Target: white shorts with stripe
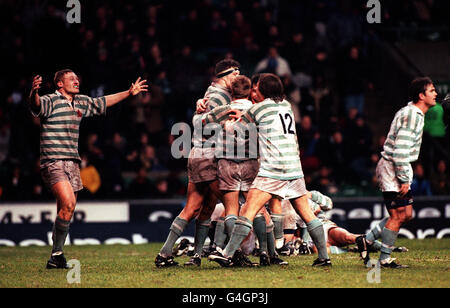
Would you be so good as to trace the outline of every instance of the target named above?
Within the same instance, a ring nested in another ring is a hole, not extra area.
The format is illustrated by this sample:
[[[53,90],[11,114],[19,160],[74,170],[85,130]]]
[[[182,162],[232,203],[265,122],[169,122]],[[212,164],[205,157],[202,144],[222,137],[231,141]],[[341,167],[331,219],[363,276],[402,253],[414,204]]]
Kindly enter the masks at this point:
[[[400,192],[400,184],[395,174],[395,168],[393,163],[383,158],[381,158],[378,163],[376,169],[376,175],[379,187],[382,192]],[[412,181],[413,175],[413,170],[410,164],[408,172],[409,176],[408,176]]]
[[[299,198],[307,193],[305,182],[303,178],[292,180],[280,180],[264,177],[257,176],[251,185],[251,189],[257,189],[271,194],[287,200]]]

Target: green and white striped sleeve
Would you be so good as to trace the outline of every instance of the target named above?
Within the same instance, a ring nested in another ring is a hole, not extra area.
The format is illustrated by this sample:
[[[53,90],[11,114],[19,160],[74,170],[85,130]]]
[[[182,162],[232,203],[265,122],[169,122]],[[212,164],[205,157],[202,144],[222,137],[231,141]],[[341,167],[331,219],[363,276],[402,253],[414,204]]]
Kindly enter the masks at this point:
[[[333,203],[331,199],[331,198],[328,197],[317,191],[311,191],[311,200],[319,205],[322,210],[324,211],[328,211],[332,209],[333,207]]]
[[[391,146],[392,152],[392,161],[394,165],[396,176],[400,183],[404,184],[410,182],[409,173],[409,166],[414,157],[418,156],[420,149],[420,144],[417,148],[417,133],[415,129],[418,125],[420,119],[417,113],[410,109],[397,119],[396,128],[396,134],[395,139],[389,136],[390,140],[394,139],[392,144],[387,141],[387,147]]]

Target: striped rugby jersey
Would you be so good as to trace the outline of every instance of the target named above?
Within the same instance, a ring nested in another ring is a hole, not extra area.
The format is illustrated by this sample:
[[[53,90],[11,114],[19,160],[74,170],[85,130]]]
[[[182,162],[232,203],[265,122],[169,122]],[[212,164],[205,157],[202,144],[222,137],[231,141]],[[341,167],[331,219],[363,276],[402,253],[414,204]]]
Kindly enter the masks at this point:
[[[332,201],[329,197],[324,195],[317,191],[311,191],[311,199],[308,199],[308,201],[312,211],[314,212],[320,208],[320,212],[315,215],[323,222],[328,220],[325,213],[326,211],[330,211],[333,207],[333,205]]]
[[[207,99],[207,108],[203,114],[210,112],[214,109],[218,107],[228,105],[231,103],[232,99],[231,95],[228,89],[214,82],[208,87],[203,99]],[[204,144],[211,136],[210,134],[203,134],[202,119],[202,114],[195,114],[193,118],[194,132],[192,140],[194,147],[202,147]],[[212,145],[209,143],[204,147],[209,147]],[[202,132],[202,134],[199,133]]]
[[[381,154],[383,158],[393,163],[396,176],[400,183],[410,183],[411,181],[408,170],[411,168],[409,163],[416,161],[419,156],[422,138],[424,123],[424,115],[422,111],[411,102],[408,105],[400,109],[396,114],[391,124],[390,130],[388,134]]]
[[[271,99],[267,99],[262,102],[255,104],[242,115],[240,122],[236,123],[235,127],[245,130],[246,125],[255,124],[258,130],[258,139],[260,166],[258,176],[271,178],[279,180],[291,180],[303,178],[304,176],[301,165],[299,149],[294,117],[291,105],[288,101],[284,100],[278,104]],[[211,114],[203,117],[203,123],[215,122],[219,123],[227,117],[227,111],[231,109],[230,106],[217,107]]]
[[[219,150],[221,150],[217,152],[217,157],[220,158],[230,159],[236,161],[240,161],[250,159],[256,159],[258,154],[257,151],[257,142],[256,138],[252,138],[255,140],[248,140],[252,137],[251,133],[245,134],[241,136],[233,134],[232,139],[227,135],[225,130],[223,130],[224,134],[223,143],[218,146]],[[231,102],[230,108],[240,110],[241,112],[245,112],[253,106],[253,103],[247,99],[238,99]],[[255,129],[254,133],[254,137],[256,137],[257,133]],[[249,144],[253,141],[253,144]]]
[[[106,114],[106,97],[93,98],[83,95],[75,95],[73,99],[73,106],[60,92],[56,91],[55,93],[46,95],[40,97],[40,110],[36,110],[30,109],[33,116],[41,118],[40,140],[40,164],[41,168],[45,168],[50,163],[56,160],[72,160],[81,161],[78,151],[79,127],[82,118]]]

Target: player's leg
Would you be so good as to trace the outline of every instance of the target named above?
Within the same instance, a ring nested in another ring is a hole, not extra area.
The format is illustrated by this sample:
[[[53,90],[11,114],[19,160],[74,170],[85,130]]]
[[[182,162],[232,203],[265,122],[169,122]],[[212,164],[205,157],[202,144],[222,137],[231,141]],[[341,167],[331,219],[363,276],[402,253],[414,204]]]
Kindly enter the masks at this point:
[[[313,266],[319,266],[324,265],[326,266],[331,265],[328,254],[327,249],[325,234],[322,222],[315,216],[310,207],[307,198],[306,194],[299,197],[291,200],[291,203],[304,222],[306,223],[308,232],[318,250],[318,259],[314,262]]]
[[[272,197],[271,193],[264,192],[257,189],[250,189],[246,202],[241,209],[239,218],[236,222],[229,242],[223,251],[222,255],[216,256],[210,256],[209,260],[213,260],[218,262],[225,265],[231,263],[226,260],[231,260],[235,252],[240,246],[243,240],[247,237],[251,230],[253,226],[253,220],[259,211]],[[222,261],[225,263],[221,263]]]
[[[233,229],[235,225],[235,223],[238,218],[240,205],[239,204],[239,191],[229,191],[225,193],[224,192],[223,198],[225,209],[225,230],[228,240],[231,236],[231,234]],[[220,247],[223,248],[223,246]]]
[[[192,219],[198,215],[201,209],[202,205],[209,183],[196,183],[189,182],[188,187],[187,196],[187,200],[186,204],[184,208],[180,213],[174,220],[170,228],[169,234],[162,248],[161,249],[157,258],[161,259],[161,262],[155,261],[157,263],[165,263],[161,266],[165,266],[169,263],[172,264],[173,260],[166,261],[162,260],[168,258],[172,256],[172,250],[174,245],[177,240],[182,234],[184,230],[190,221]]]
[[[47,269],[62,268],[67,268],[67,264],[63,251],[63,247],[69,232],[69,228],[72,217],[75,210],[78,191],[82,190],[83,186],[81,180],[79,165],[76,161],[57,161],[42,170],[42,177],[46,185],[52,192],[57,202],[57,216],[55,220],[52,232],[53,247],[51,256],[47,263]]]
[[[222,200],[225,208],[225,219],[224,221],[226,237],[229,239],[239,212],[239,197],[241,185],[241,181],[239,177],[240,173],[240,164],[230,160],[220,159],[217,164],[218,188],[223,196]],[[217,246],[224,249],[225,244],[225,240]]]
[[[261,209],[272,197],[271,193],[264,192],[257,189],[251,189],[248,194],[247,200],[241,209],[238,219],[235,224],[230,240],[227,246],[224,251],[226,256],[232,256],[237,248],[239,247],[242,241],[248,234],[251,230],[253,225],[253,221],[256,215]]]
[[[268,237],[267,228],[274,227],[270,220],[270,215],[266,209],[264,205],[255,217],[253,221],[253,229],[256,236],[258,240],[259,245],[259,249],[260,265],[265,266],[270,265],[268,249]],[[271,224],[271,226],[267,224]]]
[[[373,228],[366,234],[360,236],[356,238],[356,242],[358,249],[358,251],[365,264],[370,260],[369,248],[376,250],[381,250],[381,243],[377,239],[381,237],[382,231],[385,226],[387,221],[388,221],[389,217],[387,217],[382,220]]]
[[[187,266],[193,265],[200,266],[201,264],[201,257],[203,250],[204,244],[208,235],[211,223],[211,216],[215,209],[217,202],[217,198],[215,193],[209,188],[206,197],[203,201],[203,205],[199,214],[196,221],[196,226],[194,238],[194,255],[189,261],[184,264]]]
[[[213,250],[216,247],[224,248],[225,246],[226,237],[227,237],[225,229],[225,210],[220,218],[217,221],[214,236]]]
[[[284,244],[283,223],[283,214],[282,209],[281,200],[277,198],[273,198],[269,203],[269,205],[271,216],[272,221],[274,225],[274,230],[273,230],[275,238],[276,249],[280,249]]]
[[[345,229],[339,227],[335,227],[328,230],[328,244],[332,246],[342,247],[354,244],[358,235],[351,233]]]
[[[51,187],[52,192],[55,197],[57,202],[57,206],[58,210],[56,219],[53,228],[52,241],[53,239],[52,255],[59,254],[63,254],[63,247],[67,236],[69,231],[69,226],[75,209],[77,196],[74,192],[72,186],[69,181],[63,181],[55,184]]]
[[[267,248],[270,264],[279,265],[288,265],[288,262],[281,260],[276,250],[276,243],[274,231],[274,224],[272,215],[269,214],[265,207],[263,207],[264,215],[266,220],[267,230],[266,228],[267,238]],[[261,260],[261,257],[260,259],[260,264],[265,262],[265,260]]]
[[[382,231],[381,237],[382,241],[382,245],[380,251],[380,256],[379,260],[382,267],[397,268],[404,268],[408,266],[396,264],[390,257],[393,249],[401,226],[412,218],[412,212],[413,210],[412,205],[407,205],[396,208],[392,208],[388,209],[390,216],[385,226]]]

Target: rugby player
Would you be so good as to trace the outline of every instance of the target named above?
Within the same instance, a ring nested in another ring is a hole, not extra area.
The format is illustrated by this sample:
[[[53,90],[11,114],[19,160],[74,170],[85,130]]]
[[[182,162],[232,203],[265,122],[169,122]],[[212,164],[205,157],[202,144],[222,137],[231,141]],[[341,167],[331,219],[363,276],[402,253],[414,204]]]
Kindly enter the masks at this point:
[[[258,140],[260,155],[260,166],[258,175],[252,184],[246,201],[235,224],[231,238],[224,250],[210,255],[207,259],[218,262],[222,266],[228,267],[233,265],[233,256],[243,240],[249,233],[253,226],[253,220],[262,207],[273,198],[290,199],[298,213],[307,224],[308,230],[319,252],[319,257],[314,261],[313,266],[331,266],[331,262],[328,256],[323,226],[311,210],[307,202],[306,189],[300,159],[297,136],[295,129],[293,112],[290,103],[284,100],[283,86],[279,77],[273,74],[262,74],[257,84],[257,91],[262,101],[252,107],[242,115],[237,111],[233,111],[240,119],[233,127],[247,126],[250,122],[258,128]],[[216,114],[232,110],[229,106],[216,107]]]
[[[208,208],[203,210],[204,214],[196,222],[196,243],[204,242],[209,232],[210,220],[211,215],[217,202],[217,198],[220,193],[218,188],[217,173],[217,163],[215,159],[215,149],[213,148],[204,146],[207,137],[195,130],[201,127],[201,114],[195,114],[193,119],[194,127],[193,147],[188,158],[188,180],[187,201],[185,207],[175,219],[172,224],[167,238],[155,260],[156,267],[167,267],[179,265],[173,259],[172,249],[178,239],[190,221],[198,216],[203,206]],[[240,65],[237,61],[230,59],[226,59],[217,63],[215,67],[216,80],[211,83],[204,96],[204,100],[207,113],[216,107],[230,104],[232,100],[231,95],[231,85],[234,80],[240,73],[239,69]],[[197,245],[196,250],[198,255],[201,248]]]
[[[413,100],[395,114],[381,154],[376,170],[377,179],[384,198],[384,203],[389,213],[389,217],[384,219],[365,236],[357,239],[358,248],[365,264],[369,262],[368,246],[378,238],[382,239],[381,253],[378,261],[381,268],[391,268],[396,269],[405,268],[409,266],[396,263],[391,254],[401,226],[412,219],[413,207],[413,199],[410,188],[413,177],[411,163],[418,159],[420,152],[424,123],[424,116],[429,109],[436,105],[437,94],[431,78],[421,77],[413,80],[410,86],[410,93]]]
[[[39,75],[34,77],[29,98],[29,104],[32,115],[41,119],[40,140],[40,165],[42,178],[46,186],[53,194],[57,202],[57,216],[53,226],[52,238],[53,242],[52,252],[47,264],[46,269],[68,268],[63,251],[63,247],[69,231],[69,227],[76,205],[78,192],[83,189],[80,173],[80,165],[81,161],[78,151],[79,128],[82,118],[106,114],[106,109],[129,97],[147,91],[146,80],[137,79],[131,86],[129,90],[106,96],[95,98],[79,94],[80,82],[79,77],[69,68],[55,73],[54,84],[57,89],[55,93],[42,96],[38,93],[43,80]]]

